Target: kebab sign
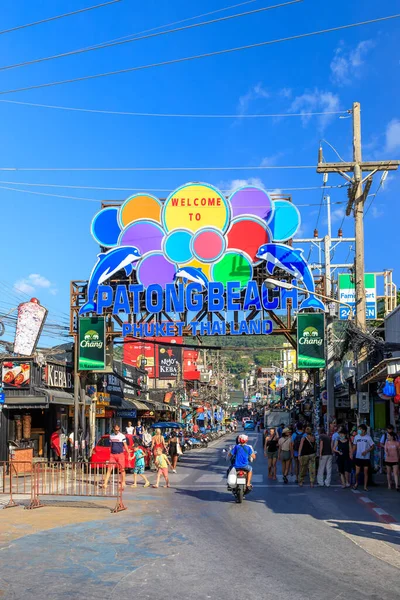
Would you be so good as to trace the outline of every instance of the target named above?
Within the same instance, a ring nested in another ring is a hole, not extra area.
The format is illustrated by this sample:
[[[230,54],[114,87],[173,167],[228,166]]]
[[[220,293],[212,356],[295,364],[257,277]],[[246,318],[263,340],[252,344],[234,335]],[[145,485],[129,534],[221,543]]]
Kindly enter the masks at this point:
[[[27,389],[30,387],[31,369],[31,365],[29,362],[25,362],[18,360],[5,360],[2,365],[2,385],[4,389]]]

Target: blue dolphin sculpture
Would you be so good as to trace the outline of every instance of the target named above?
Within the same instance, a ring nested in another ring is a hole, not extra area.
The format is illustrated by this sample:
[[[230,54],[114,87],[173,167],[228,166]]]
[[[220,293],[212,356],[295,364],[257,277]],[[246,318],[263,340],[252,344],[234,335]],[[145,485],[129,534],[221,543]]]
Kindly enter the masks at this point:
[[[98,255],[98,259],[91,273],[88,285],[88,298],[86,303],[79,310],[79,315],[91,312],[95,312],[97,308],[94,299],[98,286],[102,284],[121,269],[125,269],[127,277],[132,273],[133,267],[132,263],[138,261],[141,255],[138,249],[132,246],[120,246]]]
[[[178,269],[174,276],[174,280],[181,279],[185,283],[191,282],[198,283],[204,287],[206,287],[209,282],[206,276],[200,268],[193,267],[187,266],[189,267],[183,267]]]
[[[308,308],[319,309],[325,311],[325,307],[321,300],[315,297],[315,286],[313,277],[310,269],[303,256],[303,250],[293,248],[284,244],[269,243],[261,245],[256,256],[265,261],[267,271],[271,276],[275,268],[281,268],[297,279],[301,279],[308,292],[308,297],[300,304],[299,311]]]

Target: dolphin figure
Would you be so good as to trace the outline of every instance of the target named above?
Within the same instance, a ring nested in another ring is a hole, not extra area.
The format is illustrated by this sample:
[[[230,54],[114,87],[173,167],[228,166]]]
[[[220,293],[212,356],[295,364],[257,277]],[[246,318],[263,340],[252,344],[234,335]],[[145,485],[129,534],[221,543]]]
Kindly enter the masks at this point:
[[[90,312],[95,312],[97,308],[94,299],[98,286],[102,284],[121,269],[124,269],[127,276],[131,275],[133,268],[133,262],[138,261],[141,255],[138,249],[132,246],[119,246],[98,255],[98,260],[92,270],[88,284],[88,298],[86,303],[79,309],[79,314],[84,314]]]
[[[185,283],[191,282],[198,283],[203,287],[207,287],[209,282],[207,278],[204,274],[201,268],[192,267],[188,266],[189,267],[183,267],[178,269],[174,276],[174,280],[181,279]]]
[[[301,279],[308,293],[308,297],[300,304],[299,311],[308,308],[319,309],[325,311],[325,307],[321,300],[315,297],[315,286],[313,277],[310,269],[303,256],[303,250],[293,248],[284,244],[269,243],[261,245],[256,256],[265,261],[267,271],[271,276],[275,268],[281,268],[297,279]]]

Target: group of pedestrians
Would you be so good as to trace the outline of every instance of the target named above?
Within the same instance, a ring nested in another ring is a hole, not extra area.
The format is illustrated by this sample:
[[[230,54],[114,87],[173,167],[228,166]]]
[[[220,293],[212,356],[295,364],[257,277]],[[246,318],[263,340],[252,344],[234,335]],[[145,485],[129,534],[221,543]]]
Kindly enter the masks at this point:
[[[264,454],[268,459],[268,477],[276,480],[277,461],[281,461],[284,484],[289,482],[289,475],[295,476],[295,482],[302,486],[307,475],[309,476],[310,486],[314,487],[316,479],[319,486],[331,486],[333,463],[335,458],[341,482],[342,488],[351,488],[351,476],[354,472],[354,479],[353,488],[357,489],[362,478],[365,491],[368,491],[371,453],[374,447],[374,442],[368,433],[367,425],[362,424],[348,432],[346,428],[342,427],[335,430],[332,436],[328,435],[323,427],[318,430],[318,438],[309,424],[305,426],[299,422],[295,427],[282,425],[278,428],[272,427],[265,432],[264,445]],[[388,487],[392,488],[392,477],[393,475],[395,489],[399,490],[399,475],[400,443],[392,426],[388,426],[387,431],[381,439],[381,446],[384,450],[387,473]]]

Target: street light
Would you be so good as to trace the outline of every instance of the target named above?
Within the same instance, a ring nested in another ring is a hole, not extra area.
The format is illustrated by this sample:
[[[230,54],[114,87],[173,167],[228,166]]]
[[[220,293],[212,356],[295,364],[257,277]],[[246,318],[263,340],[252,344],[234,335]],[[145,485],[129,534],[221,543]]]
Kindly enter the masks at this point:
[[[272,289],[275,287],[278,287],[289,290],[296,289],[302,291],[302,292],[307,291],[304,287],[297,286],[291,283],[290,283],[272,278],[267,278],[264,283],[266,284],[267,288]],[[349,309],[349,313],[351,318],[354,316],[353,307],[347,303],[343,302],[327,296],[320,294],[316,292],[310,292],[316,296],[337,304],[347,307]]]

